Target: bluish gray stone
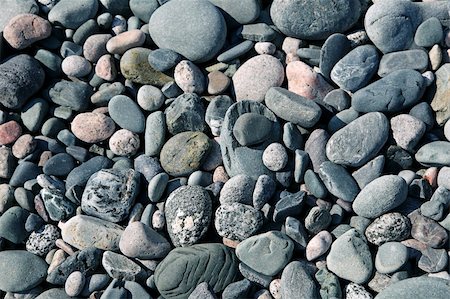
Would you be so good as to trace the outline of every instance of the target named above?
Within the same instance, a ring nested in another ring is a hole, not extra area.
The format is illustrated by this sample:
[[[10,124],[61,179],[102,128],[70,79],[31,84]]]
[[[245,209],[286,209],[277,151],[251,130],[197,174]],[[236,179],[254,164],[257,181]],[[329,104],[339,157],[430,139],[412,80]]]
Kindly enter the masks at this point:
[[[363,45],[352,50],[336,63],[331,72],[331,79],[341,88],[353,92],[367,85],[367,84],[376,72],[378,68],[379,61],[380,61],[377,50],[373,45]]]
[[[414,40],[415,44],[421,47],[432,47],[433,45],[441,43],[443,39],[444,35],[442,25],[439,19],[435,17],[432,17],[423,21],[418,27],[415,33]]]
[[[384,168],[385,158],[383,155],[381,155],[368,162],[357,170],[352,173],[352,175],[355,180],[360,188],[362,189],[369,183],[375,179],[381,176]]]
[[[426,51],[419,49],[408,50],[395,52],[384,54],[381,58],[378,70],[378,76],[383,77],[395,71],[403,69],[410,69],[415,70],[421,73],[427,69],[429,62],[428,55]]]
[[[132,260],[128,258],[121,254],[116,253],[111,251],[104,251],[102,258],[102,266],[111,278],[123,281],[133,281],[143,279],[145,275],[143,268]]]
[[[91,97],[91,102],[96,105],[101,105],[99,106],[107,105],[110,100],[115,96],[119,95],[125,92],[126,89],[124,85],[120,82],[115,82],[111,84],[108,83],[104,84],[102,84],[98,91],[94,93]]]
[[[378,272],[383,274],[387,274],[392,273],[397,271],[407,263],[409,258],[408,249],[406,246],[399,242],[387,242],[379,247],[375,259],[375,267]]]
[[[17,206],[13,206],[4,212],[0,217],[0,237],[1,237],[15,244],[19,244],[25,241],[29,234],[25,228],[26,221],[30,213],[26,210],[22,208]]]
[[[206,1],[196,0],[187,2],[182,0],[172,0],[155,10],[150,19],[149,24],[150,34],[153,40],[159,48],[163,48],[170,49],[182,55],[193,62],[204,62],[214,57],[224,44],[227,32],[226,25],[223,17],[218,8]],[[208,15],[207,19],[202,17]]]
[[[355,0],[349,1],[335,1],[333,6],[328,3],[315,3],[308,1],[295,1],[275,0],[272,4],[270,11],[270,15],[274,23],[281,32],[288,36],[304,39],[313,40],[320,40],[325,39],[330,35],[337,32],[344,32],[353,26],[359,18],[361,13],[361,3]]]
[[[114,15],[123,15],[127,16],[131,13],[128,0],[100,0],[100,5],[105,8],[108,12]]]
[[[406,200],[408,192],[408,187],[404,179],[395,175],[384,175],[374,180],[364,187],[355,199],[352,206],[356,214],[368,218],[375,218],[392,210],[400,205]],[[378,196],[383,193],[382,197]]]
[[[44,49],[39,49],[36,53],[34,57],[35,59],[39,61],[47,76],[48,76],[52,78],[57,78],[61,76],[62,71],[61,67],[62,61],[61,57],[54,53],[48,50]],[[81,52],[80,54],[77,55],[81,55]]]
[[[212,201],[207,191],[203,188],[199,186],[182,186],[171,193],[165,203],[165,214],[168,232],[173,244],[178,247],[190,246],[198,242],[205,234],[209,227],[212,217]]]
[[[431,295],[435,299],[447,299],[450,291],[450,284],[448,280],[444,279],[424,276],[409,278],[397,282],[388,286],[378,294],[375,298],[378,299],[406,299],[410,298],[425,299],[430,298]]]
[[[21,54],[12,57],[0,64],[0,103],[7,108],[14,109],[20,108],[25,102],[43,86],[45,78],[45,73],[37,60],[26,54]]]
[[[159,7],[158,1],[156,0],[130,0],[129,2],[129,6],[134,15],[136,16],[145,23],[148,23],[149,20],[154,11]]]
[[[416,160],[423,165],[428,166],[434,166],[438,167],[445,166],[450,166],[450,142],[444,141],[435,141],[426,144],[419,148],[415,156]]]
[[[182,60],[182,56],[179,54],[169,49],[157,49],[149,53],[148,60],[149,63],[155,70],[160,71],[166,71],[174,67]]]
[[[61,176],[63,177],[69,174],[71,171],[76,165],[74,159],[68,154],[64,153],[60,153],[51,157],[45,164],[43,168],[43,172],[48,175]]]
[[[48,102],[40,98],[36,98],[26,103],[22,109],[21,114],[21,119],[25,127],[32,132],[38,131],[41,127],[49,108]]]
[[[274,194],[276,190],[276,184],[274,180],[269,176],[265,175],[260,175],[262,176],[259,176],[254,187],[254,188],[252,196],[253,200],[253,205],[256,209],[260,210],[272,197]]]
[[[322,114],[322,110],[316,103],[297,94],[280,87],[271,87],[265,95],[265,100],[266,106],[270,109],[279,117],[294,124],[307,128],[313,127],[319,120]]]
[[[319,175],[322,181],[330,193],[339,198],[347,202],[352,202],[358,194],[360,190],[356,182],[353,178],[347,171],[344,167],[329,161],[326,161],[321,164],[319,171]]]
[[[274,208],[273,217],[273,221],[280,223],[284,222],[287,217],[292,216],[297,216],[301,213],[303,204],[305,200],[306,193],[302,191],[298,191],[298,192],[284,196],[279,199]]]
[[[341,111],[332,116],[328,124],[328,130],[330,133],[334,133],[347,125],[358,118],[360,115],[360,113],[356,111],[351,107],[349,108]]]
[[[99,6],[97,0],[82,0],[75,2],[68,0],[60,0],[50,11],[48,15],[48,20],[52,23],[57,25],[61,25],[67,28],[76,29],[86,21],[96,15]]]
[[[373,269],[373,265],[371,253],[369,247],[365,241],[363,236],[355,229],[351,229],[339,237],[332,243],[330,251],[327,257],[327,268],[341,278],[360,284],[366,283],[372,275]]]
[[[313,170],[309,169],[305,171],[304,178],[304,182],[308,191],[312,194],[318,198],[324,198],[328,195],[328,191],[326,187],[322,181],[319,177]]]
[[[252,287],[252,283],[247,279],[242,280],[231,283],[227,286],[225,288],[222,293],[222,299],[235,299],[244,298],[248,296],[250,292]]]
[[[217,299],[214,292],[206,281],[201,283],[200,282],[189,296],[188,299]]]
[[[287,217],[284,226],[286,235],[288,235],[294,242],[294,246],[296,251],[299,252],[304,252],[308,241],[308,235],[303,225],[300,221],[293,217]]]
[[[328,37],[324,43],[322,47],[320,56],[319,65],[321,72],[325,78],[330,79],[330,75],[332,70],[336,63],[348,53],[351,49],[351,43],[349,39],[343,34],[339,33],[335,33]]]
[[[331,217],[330,212],[326,209],[321,207],[315,206],[309,211],[309,212],[305,219],[305,228],[312,234],[316,234],[325,229],[331,224]]]
[[[271,41],[275,39],[277,35],[277,32],[268,25],[265,23],[254,23],[256,24],[251,24],[243,25],[242,27],[242,31],[239,31],[239,36],[246,40],[257,42],[262,42]]]
[[[222,62],[228,62],[233,60],[245,54],[250,51],[253,47],[254,45],[253,41],[249,40],[246,40],[236,45],[222,53],[217,57],[217,61]]]
[[[297,150],[303,149],[304,147],[304,140],[302,135],[300,131],[297,126],[290,122],[287,122],[283,127],[283,138],[282,136],[284,146],[288,149],[294,152]]]
[[[328,271],[326,267],[320,269],[316,272],[315,277],[318,282],[319,282],[320,286],[320,294],[322,298],[342,298],[342,292],[338,277],[329,271]],[[352,299],[348,296],[347,294],[347,299]],[[363,299],[365,298],[360,298]]]
[[[226,21],[229,26],[235,27],[241,24],[246,24],[250,23],[254,21],[258,18],[261,9],[260,4],[257,0],[208,0],[212,3],[219,8],[224,15]]]
[[[204,131],[205,127],[205,111],[201,99],[196,94],[192,93],[185,93],[176,98],[165,111],[166,121],[167,127],[169,132],[174,135],[182,132],[189,131]]]
[[[301,261],[293,261],[288,264],[284,269],[281,276],[281,294],[282,298],[320,298],[319,293],[318,287],[314,279],[314,273],[316,270],[314,265],[303,260]]]
[[[242,146],[250,146],[255,145],[264,141],[268,138],[272,129],[272,123],[269,119],[262,115],[257,113],[243,113],[237,120],[233,128],[233,135]],[[259,130],[255,130],[256,127]]]
[[[395,71],[385,77],[355,92],[352,98],[352,107],[359,112],[372,112],[376,111],[383,112],[397,112],[413,105],[420,99],[425,89],[425,81],[421,74],[414,70],[407,69]]]
[[[336,89],[331,91],[327,94],[323,100],[324,103],[330,106],[339,112],[343,111],[346,109],[350,108],[351,102],[351,98],[349,94],[345,91],[341,89]]]
[[[93,92],[92,87],[86,83],[81,81],[73,82],[74,81],[61,80],[55,84],[49,89],[48,93],[49,97],[53,103],[63,106],[69,107],[73,110],[78,111],[85,111],[90,104],[89,100]]]
[[[427,130],[431,129],[434,125],[436,121],[433,111],[430,105],[426,102],[423,102],[419,103],[410,109],[409,113],[410,115],[424,122],[426,126]]]
[[[328,160],[326,152],[326,145],[330,138],[330,136],[327,131],[319,128],[314,130],[309,136],[305,143],[305,151],[309,156],[314,171],[318,173],[320,165],[324,162]]]
[[[137,104],[133,100],[126,96],[121,95],[117,95],[110,100],[108,104],[108,109],[110,117],[121,127],[135,133],[143,133],[145,126],[145,118],[141,110]]]
[[[206,123],[210,126],[212,134],[219,137],[224,118],[227,111],[229,107],[233,104],[233,100],[227,96],[218,96],[213,98],[207,107],[205,115],[205,119]]]
[[[27,161],[23,161],[25,162],[20,163],[16,168],[10,179],[9,184],[14,187],[24,186],[23,185],[26,181],[34,179],[41,173],[41,169],[34,163]]]
[[[148,116],[146,121],[144,138],[145,148],[145,154],[151,156],[158,156],[163,146],[165,141],[166,131],[166,125],[165,116],[162,111],[155,111]]]

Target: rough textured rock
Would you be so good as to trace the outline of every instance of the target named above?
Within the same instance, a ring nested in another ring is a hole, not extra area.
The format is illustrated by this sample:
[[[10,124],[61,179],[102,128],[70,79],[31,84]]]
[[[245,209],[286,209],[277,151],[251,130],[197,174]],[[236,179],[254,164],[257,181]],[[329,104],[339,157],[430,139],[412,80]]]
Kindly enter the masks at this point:
[[[411,224],[409,218],[399,213],[393,212],[395,213],[387,213],[377,218],[367,227],[365,231],[365,235],[368,241],[378,246],[382,244],[387,242],[398,241],[402,241],[406,239],[410,235],[411,229]]]
[[[314,273],[316,269],[313,265],[304,261],[293,261],[286,266],[283,271],[281,277],[281,292],[280,297],[285,298],[318,298],[318,287],[314,279]]]
[[[436,91],[432,100],[431,105],[432,109],[436,112],[436,120],[439,125],[443,125],[450,117],[450,103],[448,95],[449,86],[450,78],[450,64],[443,64],[435,73]]]

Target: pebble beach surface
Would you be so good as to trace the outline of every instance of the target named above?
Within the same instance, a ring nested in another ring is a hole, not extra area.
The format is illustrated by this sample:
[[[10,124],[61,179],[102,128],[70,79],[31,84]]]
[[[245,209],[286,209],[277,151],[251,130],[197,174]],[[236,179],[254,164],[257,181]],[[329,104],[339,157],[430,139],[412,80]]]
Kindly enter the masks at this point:
[[[2,0],[0,19],[0,298],[47,299],[126,299],[449,299],[450,291],[450,1],[359,0]]]

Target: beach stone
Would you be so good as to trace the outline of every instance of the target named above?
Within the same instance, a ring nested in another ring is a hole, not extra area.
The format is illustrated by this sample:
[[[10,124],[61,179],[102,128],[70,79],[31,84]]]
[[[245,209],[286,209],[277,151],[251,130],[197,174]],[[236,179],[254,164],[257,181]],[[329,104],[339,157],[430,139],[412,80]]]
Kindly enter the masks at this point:
[[[380,273],[384,274],[393,273],[397,271],[407,263],[409,255],[407,247],[401,243],[397,242],[387,242],[379,247],[375,259],[375,264],[376,270]]]
[[[11,149],[7,147],[0,147],[0,177],[3,178],[11,178],[11,177],[15,171],[16,162],[12,153]]]
[[[276,46],[271,42],[257,42],[254,47],[256,52],[259,54],[266,54],[273,55],[276,51]]]
[[[253,196],[253,206],[258,210],[262,209],[265,204],[271,199],[274,194],[276,190],[276,184],[274,180],[268,176],[266,175],[260,175],[257,180],[254,188],[252,198]],[[222,191],[223,193],[223,189],[222,187]]]
[[[3,36],[6,41],[15,49],[20,50],[26,48],[37,41],[44,39],[50,36],[51,32],[51,27],[50,23],[46,20],[34,14],[29,13],[27,14],[20,14],[10,19],[8,23],[5,27],[3,31]]]
[[[284,195],[279,199],[275,205],[273,212],[273,221],[280,223],[284,221],[286,217],[293,216],[297,216],[301,212],[303,204],[305,200],[305,192],[299,191],[295,193],[288,193]]]
[[[208,74],[208,80],[207,78],[208,83],[207,88],[208,93],[212,95],[218,95],[225,92],[228,88],[230,86],[231,82],[230,78],[223,73],[219,71],[213,71]]]
[[[64,153],[60,153],[51,157],[45,164],[43,168],[43,170],[44,174],[58,176],[67,176],[70,172],[76,165],[74,159],[68,154]]]
[[[31,253],[24,250],[8,250],[0,252],[0,277],[2,278],[0,281],[0,290],[7,292],[20,292],[28,290],[38,285],[45,280],[48,266],[43,259]]]
[[[415,159],[421,164],[427,166],[434,166],[438,167],[445,166],[450,166],[450,159],[447,159],[447,154],[450,153],[450,142],[442,141],[432,141],[434,142],[427,143],[418,149],[415,155]]]
[[[38,230],[31,233],[27,240],[26,245],[26,250],[39,256],[44,256],[52,249],[56,246],[55,241],[60,238],[60,234],[59,229],[55,226],[51,224],[46,224]]]
[[[140,146],[140,140],[138,134],[137,134],[125,129],[122,129],[115,132],[111,137],[109,141],[109,146],[111,151],[115,154],[121,156],[132,156],[136,154]]]
[[[68,276],[66,281],[65,284],[65,290],[67,295],[72,296],[78,296],[81,292],[83,289],[86,279],[83,273],[79,271],[74,271]]]
[[[328,159],[333,162],[339,164],[356,167],[361,166],[376,156],[376,155],[388,139],[389,131],[389,124],[387,118],[381,113],[373,112],[375,113],[368,113],[358,118],[332,135],[326,146],[326,152]],[[358,142],[353,142],[349,143],[350,139],[354,141],[358,140]]]
[[[375,179],[381,176],[384,168],[385,161],[385,157],[382,155],[380,155],[368,162],[357,170],[352,173],[352,175],[355,180],[360,188],[362,189],[369,183]]]
[[[416,210],[416,211],[408,215],[412,225],[411,230],[411,236],[415,239],[433,248],[440,248],[445,245],[448,239],[448,234],[446,230],[440,225],[435,221],[420,214],[420,210]]]
[[[280,87],[284,80],[284,69],[280,61],[276,58],[270,55],[258,55],[248,60],[243,64],[238,69],[232,78],[233,86],[237,101],[247,100],[251,100],[259,102],[263,102],[266,92],[272,87]]]
[[[293,242],[283,233],[276,231],[271,231],[266,233],[253,236],[239,243],[236,249],[236,254],[239,260],[254,270],[265,275],[273,276],[277,274],[282,269],[283,269],[290,260],[292,256],[294,248]]]
[[[89,143],[96,143],[107,139],[114,133],[115,127],[114,121],[109,117],[104,114],[89,112],[77,114],[73,120],[71,124],[71,129],[73,133],[76,137],[82,141]]]
[[[309,156],[314,171],[318,173],[320,165],[325,161],[328,161],[326,150],[327,143],[331,137],[328,132],[322,129],[317,129],[313,130],[305,143],[305,151]]]
[[[52,102],[59,105],[68,107],[76,111],[85,111],[89,105],[89,99],[92,94],[92,87],[86,83],[81,81],[76,82],[64,80],[62,80],[52,85],[48,92],[48,94]],[[81,56],[68,56],[75,58],[77,57],[83,59]],[[77,64],[78,67],[78,61]]]
[[[217,96],[212,99],[208,105],[205,114],[205,121],[211,129],[211,133],[215,136],[219,136],[224,118],[227,111],[229,107],[233,104],[233,100],[227,96]]]
[[[325,3],[313,4],[307,1],[289,1],[275,0],[272,5],[270,11],[270,15],[274,23],[281,32],[288,36],[304,39],[313,40],[321,40],[325,39],[330,35],[337,32],[345,32],[355,24],[359,18],[361,13],[361,3],[358,1],[338,1],[331,6]]]
[[[141,110],[137,104],[130,98],[126,96],[120,95],[112,97],[108,104],[108,111],[110,116],[120,128],[126,129],[134,133],[142,133],[145,128],[145,118]]]
[[[163,94],[160,89],[151,85],[144,85],[138,90],[137,97],[137,102],[138,104],[143,110],[148,111],[155,111],[162,107],[163,103],[164,105],[165,98]]]
[[[139,47],[143,45],[145,41],[145,36],[144,32],[138,29],[134,29],[119,34],[113,37],[107,42],[106,47],[107,51],[112,54],[124,54],[128,50],[132,48]]]
[[[248,52],[253,48],[254,43],[250,40],[246,40],[234,46],[217,56],[217,61],[225,63],[232,63],[236,59],[242,56]],[[245,25],[242,30],[239,34],[243,39],[244,36],[252,38],[253,37],[257,37],[253,34],[259,34],[255,31],[251,32],[244,32],[245,27],[252,25]],[[268,25],[264,24],[266,27],[261,28],[261,31],[267,30]],[[269,26],[269,34],[274,32]],[[263,34],[263,32],[258,32]]]
[[[252,177],[245,175],[236,175],[228,180],[223,186],[220,192],[219,200],[221,204],[228,204],[236,202],[248,205],[251,205],[252,203],[253,194],[256,182]]]
[[[178,247],[182,246],[183,247],[192,245],[198,242],[204,235],[208,229],[212,218],[212,203],[209,195],[206,190],[199,186],[182,186],[171,193],[166,201],[165,208],[165,213],[169,235],[174,245]]]
[[[68,76],[80,78],[86,76],[91,73],[92,67],[91,63],[85,58],[81,56],[73,55],[66,57],[62,62],[61,67],[62,71]]]
[[[40,192],[40,196],[42,199],[47,213],[51,220],[56,221],[60,221],[69,218],[75,214],[76,206],[72,202],[65,198],[64,199],[64,194],[60,191],[56,189],[51,189],[43,188]]]
[[[375,299],[405,299],[413,297],[416,298],[429,298],[430,294],[430,290],[432,290],[433,298],[439,299],[443,299],[447,298],[450,291],[450,286],[449,281],[445,279],[422,276],[401,280],[388,286],[377,295]]]
[[[371,45],[363,45],[352,50],[336,63],[331,72],[331,79],[341,88],[353,92],[367,85],[367,84],[376,72],[378,68],[378,65],[380,60],[376,48]]]
[[[52,288],[40,293],[40,295],[35,298],[40,299],[49,299],[56,298],[63,299],[67,299],[80,298],[78,297],[71,297],[67,295],[64,288]]]
[[[0,125],[0,145],[7,145],[12,143],[16,141],[20,136],[22,132],[22,129],[20,125],[16,121],[12,120],[11,121],[4,123]]]
[[[151,228],[141,222],[137,221],[129,224],[125,229],[120,239],[119,246],[122,253],[127,256],[133,258],[146,259],[153,259],[164,258],[169,252],[171,248],[170,244],[166,239]]]
[[[433,45],[441,43],[443,39],[444,35],[442,25],[439,19],[435,17],[432,17],[426,20],[425,20],[418,26],[414,36],[414,43],[420,47],[432,47]]]
[[[161,149],[160,159],[162,168],[170,175],[179,176],[188,175],[198,169],[203,161],[204,157],[206,157],[211,147],[211,142],[207,136],[200,132],[184,132],[176,135],[168,140]]]
[[[213,4],[219,8],[224,12],[224,17],[228,25],[234,27],[240,24],[246,24],[250,23],[254,21],[258,18],[261,9],[258,1],[254,0],[250,0],[238,1],[234,0],[230,1],[224,0],[208,0]]]
[[[26,54],[20,54],[10,58],[1,64],[0,65],[0,103],[7,108],[14,109],[20,108],[25,102],[43,86],[45,78],[45,73],[37,60]]]
[[[156,175],[149,181],[148,190],[148,195],[149,199],[153,202],[158,202],[161,198],[167,186],[169,180],[169,176],[165,173],[160,173]]]
[[[321,231],[312,238],[308,243],[306,247],[306,257],[308,261],[312,261],[320,257],[327,252],[330,247],[332,243],[332,235],[327,231]]]
[[[136,47],[129,50],[124,53],[120,60],[120,70],[122,74],[126,79],[130,80],[135,83],[146,85],[154,85],[160,87],[169,82],[173,81],[173,79],[165,74],[154,69],[148,62],[148,56],[152,50],[140,47]]]
[[[411,224],[409,218],[399,213],[396,212],[392,213],[387,213],[377,218],[369,225],[365,231],[365,235],[370,243],[374,244],[379,246],[387,242],[398,241],[402,241],[408,238],[410,234],[411,228]]]
[[[255,145],[262,142],[266,140],[271,131],[272,127],[272,123],[269,119],[264,116],[260,114],[254,113],[243,113],[237,120],[233,128],[233,134],[236,139],[241,145],[246,146],[250,146]],[[256,131],[254,130],[255,126],[256,127],[260,128]]]
[[[134,15],[144,22],[147,23],[153,13],[159,6],[160,5],[157,0],[130,0],[129,2],[129,6],[133,14]]]
[[[111,55],[107,54],[105,54],[99,58],[96,65],[95,66],[95,73],[98,77],[107,81],[113,81],[117,76],[117,71],[114,59]]]
[[[97,172],[90,177],[82,196],[81,205],[83,211],[88,215],[97,217],[112,222],[119,222],[125,219],[128,215],[138,193],[139,179],[139,173],[131,169],[124,172],[114,169],[104,169]]]
[[[298,127],[296,126],[291,122],[288,122],[284,124],[283,129],[283,137],[282,135],[283,142],[286,148],[293,152],[294,152],[300,149],[304,148],[304,139]]]
[[[408,187],[404,179],[395,175],[384,175],[374,180],[362,189],[353,202],[353,209],[357,215],[369,218],[376,218],[387,212],[388,212],[402,204],[406,200],[408,192]],[[381,192],[385,195],[381,198],[377,195]]]
[[[12,147],[12,153],[16,158],[21,159],[32,153],[36,148],[37,144],[32,135],[28,134],[24,134],[19,137],[16,141]]]
[[[331,217],[330,213],[327,209],[317,206],[315,206],[310,210],[305,219],[305,228],[312,234],[316,234],[325,229],[331,224]]]
[[[383,112],[397,112],[413,105],[416,104],[419,99],[422,95],[425,87],[424,80],[420,73],[414,70],[406,69],[395,71],[383,78],[355,92],[352,98],[352,107],[359,112],[372,112],[376,111]]]
[[[176,66],[174,72],[174,78],[177,85],[186,93],[192,93],[201,94],[205,91],[206,87],[206,80],[203,74],[199,68],[195,64],[188,60],[181,60]]]
[[[102,258],[102,266],[111,278],[123,281],[134,281],[144,277],[143,268],[130,259],[120,254],[110,251],[104,251]]]
[[[102,86],[103,88],[100,89],[91,96],[91,102],[96,105],[107,105],[110,99],[115,96],[119,95],[125,92],[125,86],[120,82],[115,82],[111,84],[108,83]]]
[[[74,3],[69,0],[60,0],[50,11],[48,15],[48,20],[52,23],[66,27],[66,28],[75,29],[77,28],[89,19],[94,17],[96,15],[98,8],[98,1],[94,0],[81,0]]]
[[[26,128],[32,132],[36,132],[42,127],[42,123],[47,113],[49,107],[48,102],[39,98],[37,98],[27,102],[22,109],[21,113],[21,117],[23,124]]]
[[[263,217],[261,212],[248,205],[234,202],[236,203],[224,204],[220,205],[215,214],[215,227],[219,235],[232,240],[243,241],[257,232],[261,227],[263,223]]]
[[[103,55],[108,54],[108,52],[106,48],[106,45],[109,39],[112,38],[112,34],[93,34],[87,38],[83,45],[83,56],[88,60],[94,63],[98,61]]]
[[[233,251],[222,244],[211,243],[209,244],[199,244],[184,248],[177,248],[171,251],[167,257],[157,266],[154,277],[156,286],[159,292],[166,298],[175,298],[180,295],[189,296],[200,282],[207,282],[211,287],[214,292],[219,292],[232,282],[236,280],[238,272],[238,261]]]
[[[149,63],[155,70],[163,72],[171,69],[177,65],[182,59],[181,55],[169,49],[157,49],[155,50],[150,52],[148,57],[148,61]]]
[[[202,132],[205,128],[205,121],[204,123],[205,113],[204,107],[200,97],[193,93],[185,93],[176,98],[165,111],[167,127],[170,133],[174,135],[182,132],[189,131],[198,131]]]
[[[384,54],[381,58],[378,70],[378,76],[383,77],[395,71],[403,69],[410,69],[415,70],[421,73],[427,69],[429,62],[428,55],[426,51],[419,49],[413,49],[409,50],[401,51],[390,53]]]
[[[230,177],[240,174],[245,174],[251,176],[256,180],[261,174],[274,175],[264,165],[262,161],[263,150],[271,143],[276,142],[280,139],[281,131],[280,125],[275,115],[265,106],[255,101],[240,101],[230,106],[225,116],[222,126],[220,140],[223,161],[226,171]],[[268,138],[257,146],[247,147],[239,144],[233,133],[233,129],[239,117],[246,113],[256,113],[262,115],[267,118],[272,122],[272,129]]]
[[[305,98],[302,96],[295,93],[279,87],[272,87],[266,92],[265,99],[266,106],[270,109],[279,117],[294,124],[307,128],[313,127],[319,120],[322,114],[321,108],[314,102]]]
[[[0,237],[1,237],[15,244],[19,244],[25,241],[29,234],[25,228],[25,224],[28,217],[30,213],[26,210],[22,208],[17,206],[13,206],[4,212],[0,217]]]
[[[431,106],[433,110],[436,114],[436,121],[440,126],[444,125],[447,120],[450,119],[450,114],[449,109],[450,103],[448,100],[447,93],[448,87],[448,83],[450,79],[450,64],[443,64],[435,73],[436,91],[431,102]]]
[[[345,287],[345,298],[350,299],[373,299],[373,296],[362,286],[358,284],[351,282]]]
[[[6,184],[0,184],[0,213],[2,214],[7,210],[14,205],[16,201],[14,193],[15,191],[10,185]]]
[[[23,161],[22,163],[18,164],[13,173],[10,179],[9,184],[14,187],[16,187],[23,186],[26,181],[35,179],[41,172],[41,170],[37,164],[27,161]]]
[[[351,49],[351,43],[349,39],[343,34],[339,33],[334,33],[327,38],[324,43],[320,51],[319,64],[320,70],[322,74],[325,78],[330,79],[330,75],[333,68],[339,60],[341,60]]]
[[[325,97],[333,88],[321,75],[314,71],[315,70],[305,63],[301,61],[292,61],[287,65],[286,70],[286,75],[288,83],[288,90],[295,93],[308,99],[320,101],[324,99]]]
[[[248,41],[259,42],[266,42],[274,40],[277,36],[277,32],[268,25],[265,23],[257,23],[255,24],[247,24],[242,26],[242,31],[240,31],[240,36],[244,39]],[[253,48],[253,43],[252,46]]]
[[[97,269],[100,265],[103,251],[96,248],[91,247],[76,252],[72,255],[68,257],[60,264],[58,266],[48,273],[47,282],[57,285],[64,285],[67,279],[72,272],[78,271],[87,276],[93,274]]]
[[[225,299],[234,299],[247,297],[252,287],[252,283],[248,279],[245,279],[231,283],[227,286],[226,287],[222,293],[222,298]]]
[[[218,8],[209,2],[197,0],[188,2],[180,0],[171,1],[155,10],[150,19],[149,24],[150,35],[152,39],[159,48],[170,49],[180,54],[189,60],[195,62],[204,62],[214,57],[223,46],[226,38],[227,31],[224,19]],[[201,16],[209,15],[207,20],[203,20]],[[190,27],[185,25],[190,23]]]
[[[309,169],[305,171],[304,178],[304,183],[307,190],[313,195],[318,198],[326,198],[328,194],[328,190],[321,179],[320,178],[313,170]]]
[[[39,11],[39,7],[35,0],[15,1],[17,0],[6,0],[3,2],[5,10],[0,18],[0,32],[3,32],[4,28],[12,18],[16,17],[17,15],[29,13],[32,14],[37,14]]]
[[[145,154],[150,156],[154,156],[159,155],[160,151],[163,146],[165,141],[166,131],[166,123],[164,113],[161,111],[155,111],[148,116],[146,120],[145,132],[144,136],[145,148]]]
[[[347,171],[344,167],[329,161],[324,161],[320,166],[319,175],[322,181],[330,193],[339,198],[347,202],[351,202],[355,199],[358,194],[360,190],[356,182],[353,178]]]
[[[418,264],[419,269],[429,273],[436,273],[445,270],[448,264],[448,252],[444,249],[436,249],[428,247],[426,250],[422,250],[421,253],[422,254],[419,259]]]
[[[412,151],[417,144],[425,133],[426,129],[426,125],[420,120],[414,117],[407,114],[401,114],[391,118],[390,122],[393,133],[394,140],[396,141],[397,145],[406,150]]]
[[[315,275],[316,280],[319,282],[320,286],[320,295],[324,298],[341,298],[342,294],[341,285],[337,276],[332,273],[325,268],[320,268]]]
[[[421,102],[413,107],[410,111],[409,114],[414,117],[424,122],[426,126],[427,130],[430,130],[434,125],[436,121],[435,118],[433,111],[430,105],[431,104],[429,104],[425,102]]]
[[[282,144],[278,143],[273,143],[269,145],[268,145],[264,151],[262,157],[264,165],[270,170],[275,171],[279,171],[281,170],[287,165],[288,161],[288,156],[286,150]]]
[[[331,248],[326,260],[328,269],[334,273],[339,277],[353,282],[362,284],[367,282],[371,276],[373,271],[373,265],[371,253],[367,244],[364,240],[364,238],[356,229],[351,229],[336,239],[331,246]]]
[[[84,215],[76,215],[63,224],[61,230],[62,239],[70,245],[78,249],[85,249],[91,247],[95,247],[104,250],[113,250],[117,251],[119,248],[119,242],[123,229],[121,226],[95,217]]]
[[[298,298],[319,298],[319,290],[314,278],[315,267],[311,264],[303,260],[299,261],[293,261],[288,264],[284,269],[281,276],[280,285],[280,292],[281,298],[296,298],[298,295]]]

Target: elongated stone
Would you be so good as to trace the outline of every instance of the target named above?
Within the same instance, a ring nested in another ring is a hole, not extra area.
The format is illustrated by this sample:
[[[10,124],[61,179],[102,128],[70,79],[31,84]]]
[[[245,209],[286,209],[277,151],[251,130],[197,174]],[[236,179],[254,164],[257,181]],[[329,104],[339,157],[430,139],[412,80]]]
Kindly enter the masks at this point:
[[[439,68],[435,73],[436,91],[432,100],[431,105],[432,109],[436,112],[436,120],[439,125],[444,125],[447,120],[450,119],[450,98],[448,95],[449,91],[450,73],[450,64],[446,63]]]
[[[421,164],[427,166],[434,166],[439,167],[446,166],[450,166],[450,142],[444,141],[436,141],[425,144],[416,152],[415,159]]]
[[[390,285],[380,292],[375,298],[378,299],[407,299],[411,298],[424,299],[432,297],[434,299],[447,299],[450,292],[450,284],[449,280],[445,279],[437,278],[432,277],[420,276],[399,281]]]

